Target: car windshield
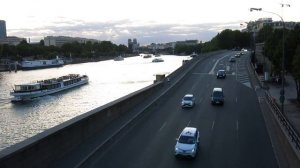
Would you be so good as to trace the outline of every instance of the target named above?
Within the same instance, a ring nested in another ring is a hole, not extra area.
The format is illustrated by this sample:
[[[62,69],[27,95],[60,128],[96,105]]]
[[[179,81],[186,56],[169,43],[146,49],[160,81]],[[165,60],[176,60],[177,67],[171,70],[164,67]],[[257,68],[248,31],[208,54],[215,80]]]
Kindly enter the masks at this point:
[[[216,91],[214,92],[213,93],[213,97],[223,97],[223,96],[222,92]]]
[[[182,99],[184,100],[191,101],[192,99],[192,97],[188,96],[187,98],[187,96]]]
[[[188,136],[180,136],[178,143],[179,141],[179,143],[188,144],[195,144],[195,141],[194,137]]]
[[[224,71],[223,70],[219,70],[218,73],[220,74],[224,74]]]

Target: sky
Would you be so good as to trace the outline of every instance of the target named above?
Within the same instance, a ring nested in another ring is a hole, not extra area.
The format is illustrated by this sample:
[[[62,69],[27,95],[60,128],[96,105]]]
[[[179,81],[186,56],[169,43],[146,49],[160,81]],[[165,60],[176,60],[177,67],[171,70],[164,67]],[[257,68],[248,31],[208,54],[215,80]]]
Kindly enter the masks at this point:
[[[152,43],[163,43],[184,40],[191,40],[208,41],[218,33],[225,29],[240,30],[245,27],[247,21],[254,21],[260,18],[270,17],[276,21],[281,19],[277,16],[266,12],[248,11],[252,7],[261,8],[265,11],[273,12],[283,17],[284,21],[300,21],[300,0],[211,0],[25,0],[2,0],[0,10],[0,20],[6,20],[7,35],[29,38],[31,42],[37,42],[47,36],[65,36],[91,38],[99,40],[109,40],[117,44],[127,44],[128,38],[136,38],[141,45],[146,45]],[[282,8],[280,4],[289,4],[290,8],[286,6]]]

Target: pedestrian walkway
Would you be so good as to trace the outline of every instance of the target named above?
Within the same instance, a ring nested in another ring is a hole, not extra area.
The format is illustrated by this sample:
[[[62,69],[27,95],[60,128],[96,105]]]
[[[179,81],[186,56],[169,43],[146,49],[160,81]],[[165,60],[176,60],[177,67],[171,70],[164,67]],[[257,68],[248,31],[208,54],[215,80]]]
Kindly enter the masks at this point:
[[[285,76],[286,82],[284,89],[285,89],[285,94],[284,109],[284,113],[288,119],[294,127],[298,133],[299,136],[300,134],[300,103],[296,101],[297,96],[296,91],[296,86],[293,77],[289,74]],[[275,83],[267,82],[269,83],[265,83],[265,84],[267,87],[270,94],[279,106],[280,107],[281,107],[281,103],[279,99],[280,97],[280,91],[282,88],[282,87],[281,83]]]
[[[278,168],[287,168],[300,167],[300,161],[293,148],[290,143],[290,141],[282,130],[282,126],[281,125],[276,118],[269,105],[265,96],[265,91],[267,91],[262,88],[269,88],[269,93],[273,99],[277,102],[279,102],[279,98],[281,86],[280,84],[275,84],[267,83],[271,86],[265,87],[267,86],[262,87],[263,85],[263,76],[259,75],[258,77],[254,70],[254,67],[249,63],[249,75],[252,85],[255,90],[257,94],[259,103],[261,107],[262,112],[270,138],[276,158],[278,162]],[[290,85],[288,85],[289,89],[287,89],[287,100],[294,99],[292,94],[290,94],[292,90]],[[284,106],[292,106],[291,103],[286,102]],[[287,80],[290,81],[291,77]]]

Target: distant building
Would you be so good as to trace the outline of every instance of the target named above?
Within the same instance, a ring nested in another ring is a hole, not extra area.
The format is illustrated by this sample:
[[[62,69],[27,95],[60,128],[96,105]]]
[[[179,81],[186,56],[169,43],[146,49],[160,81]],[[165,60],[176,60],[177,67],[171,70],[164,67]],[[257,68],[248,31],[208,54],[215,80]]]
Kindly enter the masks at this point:
[[[161,50],[168,49],[172,48],[170,49],[175,49],[176,45],[195,45],[199,44],[199,41],[197,40],[187,40],[183,41],[179,41],[166,43],[152,43],[146,47],[149,49],[154,50]]]
[[[6,22],[4,20],[0,20],[0,39],[6,38],[7,37],[6,30]]]
[[[61,47],[63,44],[75,42],[82,43],[92,42],[93,43],[99,42],[99,40],[91,39],[82,38],[78,37],[74,37],[60,36],[48,36],[44,38],[44,45],[47,46],[54,46]]]
[[[1,38],[0,40],[0,44],[16,45],[18,45],[21,41],[25,40],[26,42],[26,39],[25,38],[21,38],[14,36],[8,36],[5,38]]]
[[[260,31],[264,26],[270,26],[275,29],[282,29],[283,27],[283,23],[280,21],[275,21],[273,22],[272,18],[261,18],[255,21],[252,21],[247,24],[247,28],[242,30],[242,32],[252,32],[256,33]],[[300,22],[284,22],[285,26],[285,28],[290,30],[294,29],[294,27]]]
[[[140,46],[138,42],[137,44],[137,40],[134,38],[133,40],[129,39],[128,40],[128,49],[134,53],[138,53],[139,51],[139,46]]]

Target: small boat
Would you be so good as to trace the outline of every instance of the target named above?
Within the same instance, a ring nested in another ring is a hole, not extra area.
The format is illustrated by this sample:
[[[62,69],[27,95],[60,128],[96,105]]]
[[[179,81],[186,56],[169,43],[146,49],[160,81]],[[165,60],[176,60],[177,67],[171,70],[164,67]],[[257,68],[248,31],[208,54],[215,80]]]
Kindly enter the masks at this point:
[[[152,54],[141,54],[139,55],[143,58],[151,58],[152,56]]]
[[[119,56],[114,58],[114,61],[123,61],[124,59],[121,55]]]
[[[16,85],[14,87],[13,91],[10,92],[10,95],[15,96],[10,100],[13,102],[20,101],[24,101],[31,100],[35,98],[51,94],[58,92],[78,86],[88,83],[89,79],[87,75],[71,74],[68,75],[59,77],[45,80],[38,81],[26,84]]]
[[[163,62],[165,61],[161,58],[155,58],[151,61],[154,62]]]
[[[64,64],[64,60],[60,58],[57,57],[56,59],[48,60],[39,60],[27,61],[29,60],[23,61],[21,63],[21,69],[26,70],[39,69],[43,68],[47,68],[63,66]]]
[[[193,58],[198,56],[199,55],[194,52],[189,56]]]

